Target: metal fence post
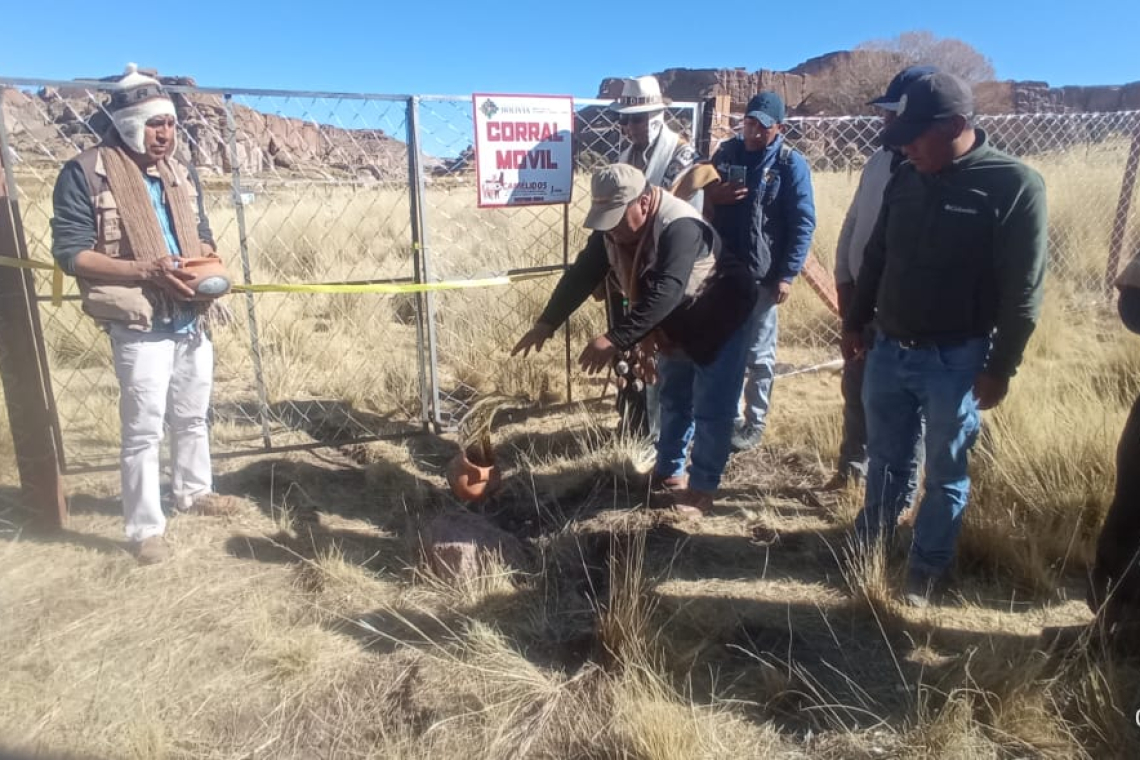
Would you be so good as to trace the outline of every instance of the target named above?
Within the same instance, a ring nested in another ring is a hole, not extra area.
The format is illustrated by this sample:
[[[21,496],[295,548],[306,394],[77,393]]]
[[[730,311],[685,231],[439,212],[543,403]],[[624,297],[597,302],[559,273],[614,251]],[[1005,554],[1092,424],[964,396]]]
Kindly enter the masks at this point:
[[[238,157],[236,131],[236,120],[233,113],[232,95],[226,92],[224,100],[232,179],[232,196],[231,201],[234,205],[239,234],[239,244],[244,283],[248,285],[252,282],[244,204],[241,194],[241,175]],[[263,443],[266,450],[272,450],[272,441],[269,427],[267,391],[265,386],[255,307],[254,293],[246,291],[245,296],[248,329],[250,338],[251,359],[253,364],[259,403],[258,416],[262,431]]]
[[[565,376],[567,403],[573,403],[572,380],[572,358],[571,333],[570,329],[572,314],[566,321],[563,327],[565,339]],[[563,205],[562,226],[562,239],[563,271],[569,267],[569,238],[570,234],[569,223],[569,202]]]
[[[691,113],[692,135],[691,145],[700,153],[700,146],[702,145],[704,130],[704,110],[705,106],[703,101],[698,101],[693,104]],[[705,156],[701,155],[700,157],[707,158],[711,158],[711,156]]]
[[[1134,115],[1133,120],[1131,147],[1124,168],[1120,193],[1110,240],[1110,247],[1104,282],[1105,292],[1111,294],[1119,270],[1131,209],[1135,186],[1140,172],[1140,117]]]
[[[431,282],[431,266],[426,219],[424,209],[425,191],[419,129],[419,97],[411,96],[408,101],[406,121],[411,223],[412,239],[416,262],[416,282],[421,283]],[[422,393],[422,401],[431,408],[430,416],[425,405],[425,423],[430,422],[436,432],[440,432],[442,425],[440,414],[440,394],[436,337],[436,323],[434,293],[428,292],[419,294],[419,301],[423,307],[423,321],[426,325],[426,334],[428,393]],[[424,344],[420,341],[421,379],[423,378]]]
[[[64,526],[67,515],[67,504],[63,489],[59,425],[52,397],[52,389],[32,273],[29,269],[0,266],[0,373],[23,495],[43,526],[58,529]],[[7,167],[10,156],[6,127],[0,114],[0,257],[29,261],[17,200],[15,181]],[[4,100],[0,90],[0,106]]]
[[[422,212],[420,206],[422,198],[418,192],[418,155],[415,119],[418,115],[415,96],[410,96],[406,102],[405,131],[410,219],[410,230],[412,247],[413,279],[415,283],[424,282],[421,257]],[[427,356],[429,352],[425,332],[427,313],[425,294],[420,292],[415,294],[416,316],[416,341],[421,410],[421,422],[425,430],[430,426],[432,406],[429,381],[427,374]]]

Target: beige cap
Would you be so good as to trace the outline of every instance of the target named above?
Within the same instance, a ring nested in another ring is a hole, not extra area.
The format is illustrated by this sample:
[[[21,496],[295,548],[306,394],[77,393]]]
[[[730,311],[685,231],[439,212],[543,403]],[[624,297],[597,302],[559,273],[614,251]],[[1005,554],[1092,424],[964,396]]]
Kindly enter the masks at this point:
[[[647,186],[647,181],[642,171],[631,165],[622,163],[617,163],[602,167],[596,170],[591,179],[591,190],[592,202],[584,223],[585,228],[606,232],[613,229],[622,221],[626,207],[643,193]]]

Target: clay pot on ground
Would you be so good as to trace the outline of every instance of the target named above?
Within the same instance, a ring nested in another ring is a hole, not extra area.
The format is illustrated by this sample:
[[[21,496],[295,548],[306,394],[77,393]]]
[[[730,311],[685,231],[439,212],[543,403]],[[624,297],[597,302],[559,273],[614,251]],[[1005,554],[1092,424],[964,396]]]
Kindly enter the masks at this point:
[[[193,274],[195,279],[186,281],[187,285],[197,294],[194,300],[207,301],[217,298],[227,293],[231,289],[232,281],[221,259],[216,257],[180,258],[180,268]]]
[[[483,500],[493,494],[501,484],[501,472],[493,457],[479,456],[467,451],[461,451],[450,462],[447,469],[447,481],[454,495],[463,502],[475,502]]]

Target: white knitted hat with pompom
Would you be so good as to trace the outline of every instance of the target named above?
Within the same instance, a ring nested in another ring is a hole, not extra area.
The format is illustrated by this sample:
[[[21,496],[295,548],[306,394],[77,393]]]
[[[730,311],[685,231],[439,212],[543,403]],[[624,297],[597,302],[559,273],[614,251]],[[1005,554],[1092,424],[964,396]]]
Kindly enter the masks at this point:
[[[144,133],[146,122],[158,116],[177,116],[174,105],[169,95],[157,80],[139,72],[136,64],[129,62],[113,93],[108,109],[114,125],[125,145],[134,152],[141,154],[145,152]]]

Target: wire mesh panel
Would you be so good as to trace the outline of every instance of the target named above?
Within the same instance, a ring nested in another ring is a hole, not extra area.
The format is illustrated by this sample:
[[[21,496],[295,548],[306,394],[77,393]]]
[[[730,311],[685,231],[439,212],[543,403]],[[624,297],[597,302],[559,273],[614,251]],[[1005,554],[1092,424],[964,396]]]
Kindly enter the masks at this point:
[[[448,280],[475,278],[518,272],[527,277],[500,288],[447,291],[433,295],[439,422],[448,427],[481,395],[498,394],[535,400],[564,398],[570,382],[578,388],[578,397],[603,381],[591,382],[571,370],[563,335],[548,343],[542,352],[525,359],[508,357],[511,346],[535,323],[549,297],[565,260],[572,261],[588,237],[582,226],[590,201],[589,178],[592,168],[618,160],[623,137],[615,114],[604,107],[606,101],[576,101],[574,192],[570,204],[478,209],[474,165],[472,107],[470,98],[424,98],[419,109],[421,144],[428,175],[425,190],[425,238],[431,277]],[[604,331],[604,315],[601,305],[588,302],[571,321],[570,359],[577,357],[585,338]],[[680,103],[669,110],[668,118],[682,135],[691,135],[697,107]]]
[[[264,284],[413,281],[414,275],[407,182],[404,99],[290,94],[228,94],[175,86],[171,88],[179,117],[179,156],[197,165],[217,246],[236,280]],[[407,295],[312,293],[233,294],[226,300],[236,318],[229,324],[212,328],[217,353],[211,431],[216,452],[237,451],[307,442],[332,441],[407,432],[422,418],[416,309]],[[110,125],[101,84],[6,88],[4,115],[13,153],[16,180],[30,255],[38,261],[51,262],[52,186],[64,162],[97,143]],[[67,279],[64,306],[42,305],[45,338],[69,468],[110,464],[118,457],[117,384],[112,369],[109,342],[80,308],[74,281]],[[42,302],[50,288],[50,273],[38,276]]]
[[[1129,151],[1134,141],[1140,141],[1140,112],[1081,114],[1038,114],[979,117],[978,124],[987,131],[994,145],[1020,157],[1042,174],[1046,183],[1048,198],[1050,259],[1049,268],[1050,288],[1078,304],[1103,301],[1108,293],[1104,287],[1113,233],[1117,226],[1121,189],[1136,184],[1135,165],[1125,177]],[[1125,260],[1140,248],[1140,204],[1133,203],[1129,214],[1119,218]]]
[[[237,94],[226,105],[234,126],[236,163],[229,168],[234,211],[241,210],[241,222],[230,227],[240,234],[220,239],[221,247],[247,257],[251,281],[279,285],[357,283],[410,283],[414,278],[404,100],[296,94]],[[275,444],[312,439],[331,442],[404,431],[421,416],[415,303],[407,295],[338,292],[331,286],[326,293],[265,293],[235,298],[234,308],[255,304],[256,331],[239,318],[228,359],[238,363],[248,357],[261,362],[265,407]],[[253,408],[229,407],[230,420],[256,422]],[[251,335],[258,339],[257,351],[248,342]]]

